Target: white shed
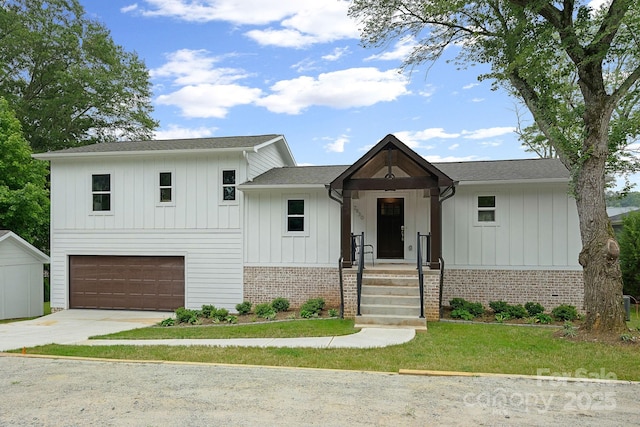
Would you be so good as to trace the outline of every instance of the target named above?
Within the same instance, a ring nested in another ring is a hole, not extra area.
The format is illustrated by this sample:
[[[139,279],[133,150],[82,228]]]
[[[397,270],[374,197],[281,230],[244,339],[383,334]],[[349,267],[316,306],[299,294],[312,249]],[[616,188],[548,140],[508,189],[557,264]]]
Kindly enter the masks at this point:
[[[44,290],[43,285],[43,274],[44,264],[51,262],[48,256],[11,231],[5,230],[0,230],[0,319],[9,319],[29,317],[35,317],[43,315]]]

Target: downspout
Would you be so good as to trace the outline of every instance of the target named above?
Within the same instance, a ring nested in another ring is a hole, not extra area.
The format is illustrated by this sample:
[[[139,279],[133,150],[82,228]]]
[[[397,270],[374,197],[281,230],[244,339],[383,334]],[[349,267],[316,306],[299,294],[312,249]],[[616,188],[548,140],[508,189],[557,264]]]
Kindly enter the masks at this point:
[[[341,256],[339,260],[339,273],[340,305],[340,317],[344,319],[344,296],[343,273],[342,267],[343,261],[343,257]],[[342,206],[343,202],[342,200],[336,197],[332,193],[333,189],[329,185],[325,185],[328,191],[328,197],[338,203]]]
[[[439,259],[440,268],[439,283],[439,317],[442,318],[442,298],[443,294],[444,272],[445,262],[442,256],[442,251],[440,251],[441,255]],[[446,188],[440,193],[440,197],[439,202],[441,205],[446,200],[454,196],[456,192],[456,186],[459,182],[455,180],[452,185]],[[440,208],[441,213],[443,208]]]

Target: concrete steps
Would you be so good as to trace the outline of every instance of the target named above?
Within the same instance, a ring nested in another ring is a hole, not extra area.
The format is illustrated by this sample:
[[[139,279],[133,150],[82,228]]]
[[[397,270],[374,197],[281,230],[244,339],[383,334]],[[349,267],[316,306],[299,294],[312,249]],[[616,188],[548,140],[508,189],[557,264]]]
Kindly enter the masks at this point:
[[[356,316],[356,327],[394,327],[420,329],[426,329],[426,322],[424,318],[420,318],[420,303],[419,284],[417,272],[412,268],[387,270],[383,268],[368,268],[364,272],[361,299],[361,316]]]

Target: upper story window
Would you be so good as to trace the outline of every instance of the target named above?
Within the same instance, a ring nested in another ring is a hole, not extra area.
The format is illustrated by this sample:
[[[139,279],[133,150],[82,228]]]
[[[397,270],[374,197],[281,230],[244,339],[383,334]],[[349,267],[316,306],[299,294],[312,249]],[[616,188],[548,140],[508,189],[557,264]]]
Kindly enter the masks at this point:
[[[286,219],[287,229],[286,227],[287,232],[305,232],[305,199],[287,199],[287,214]]]
[[[100,212],[111,211],[111,174],[92,174],[92,210],[95,212]]]
[[[222,170],[222,200],[225,202],[229,202],[236,201],[236,187],[237,183],[236,178],[236,170]]]
[[[169,203],[173,202],[173,181],[171,172],[159,172],[159,199],[160,203]]]
[[[478,195],[477,198],[477,215],[476,219],[478,224],[495,224],[497,219],[496,216],[496,211],[497,207],[495,195]]]

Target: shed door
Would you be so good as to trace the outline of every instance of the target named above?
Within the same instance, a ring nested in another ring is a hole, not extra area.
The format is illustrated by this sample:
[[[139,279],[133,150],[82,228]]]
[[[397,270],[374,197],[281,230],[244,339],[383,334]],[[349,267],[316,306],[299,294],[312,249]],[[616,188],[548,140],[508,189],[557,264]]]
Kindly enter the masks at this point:
[[[69,256],[70,272],[70,308],[79,308],[164,311],[172,311],[184,305],[185,286],[184,257],[162,256]]]

